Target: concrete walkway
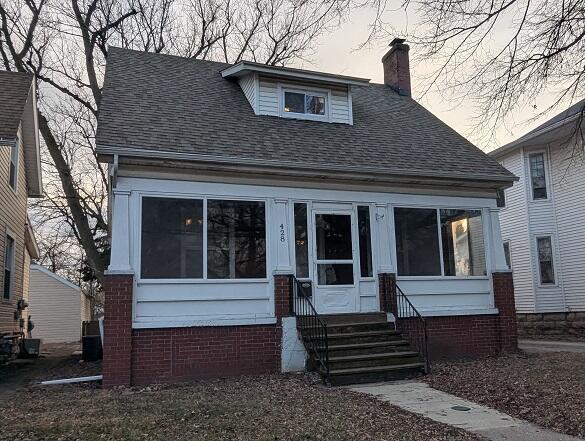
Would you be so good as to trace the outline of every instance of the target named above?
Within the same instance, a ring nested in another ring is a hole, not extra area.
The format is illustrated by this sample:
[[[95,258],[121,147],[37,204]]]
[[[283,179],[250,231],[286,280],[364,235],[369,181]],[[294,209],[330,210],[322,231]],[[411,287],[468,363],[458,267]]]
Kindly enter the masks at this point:
[[[536,353],[551,352],[564,352],[585,353],[585,342],[552,341],[538,340],[519,340],[518,344],[520,349],[526,352]]]
[[[434,389],[425,383],[415,382],[392,382],[388,383],[371,384],[351,386],[350,388],[355,391],[372,395],[381,400],[390,403],[408,411],[425,416],[433,420],[457,427],[495,441],[576,441],[582,439],[544,429],[522,420],[516,419],[508,415],[495,410]]]

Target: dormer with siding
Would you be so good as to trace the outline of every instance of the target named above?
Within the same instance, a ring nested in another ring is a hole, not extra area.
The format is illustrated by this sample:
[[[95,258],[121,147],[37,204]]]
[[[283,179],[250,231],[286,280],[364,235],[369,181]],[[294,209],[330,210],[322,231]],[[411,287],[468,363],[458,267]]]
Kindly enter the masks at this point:
[[[222,77],[230,79],[236,79],[255,114],[260,115],[311,120],[332,123],[353,125],[352,94],[352,86],[367,86],[370,80],[361,78],[322,73],[298,69],[268,66],[251,62],[243,61],[222,71]]]

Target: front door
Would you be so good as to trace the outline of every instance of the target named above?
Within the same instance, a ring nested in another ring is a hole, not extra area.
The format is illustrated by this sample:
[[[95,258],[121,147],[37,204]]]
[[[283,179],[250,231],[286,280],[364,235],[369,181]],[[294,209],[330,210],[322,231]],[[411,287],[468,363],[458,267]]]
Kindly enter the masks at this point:
[[[318,313],[326,314],[358,312],[358,295],[355,260],[356,256],[354,215],[353,211],[313,210],[314,237],[313,258],[315,284],[314,291],[314,303]]]

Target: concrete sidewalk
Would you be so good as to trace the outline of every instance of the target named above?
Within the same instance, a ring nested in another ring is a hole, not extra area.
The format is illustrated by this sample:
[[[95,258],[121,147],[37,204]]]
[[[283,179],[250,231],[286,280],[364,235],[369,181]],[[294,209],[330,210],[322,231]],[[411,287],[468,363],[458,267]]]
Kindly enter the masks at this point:
[[[493,409],[483,406],[437,390],[432,388],[425,383],[417,382],[393,382],[389,383],[370,384],[351,386],[350,388],[355,391],[372,395],[381,400],[390,403],[410,412],[422,415],[433,420],[463,429],[495,441],[576,441],[582,439],[544,429],[522,420],[517,419]]]
[[[521,350],[532,353],[557,352],[564,352],[585,353],[585,342],[554,341],[554,340],[549,341],[541,340],[527,340],[523,339],[518,341],[518,345]]]

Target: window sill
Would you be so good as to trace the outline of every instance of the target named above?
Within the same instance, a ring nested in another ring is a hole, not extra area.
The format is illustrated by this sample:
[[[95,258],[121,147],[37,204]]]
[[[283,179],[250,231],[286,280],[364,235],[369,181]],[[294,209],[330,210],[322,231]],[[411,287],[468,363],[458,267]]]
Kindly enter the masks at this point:
[[[137,285],[149,285],[172,284],[194,284],[198,285],[203,284],[222,284],[263,283],[267,283],[270,281],[265,278],[261,279],[141,279],[137,280]]]
[[[438,310],[419,310],[423,317],[431,317],[454,316],[482,315],[492,315],[499,314],[499,310],[496,308],[482,308],[478,309],[460,309]]]
[[[431,281],[435,280],[446,281],[455,281],[478,280],[489,280],[489,276],[397,276],[397,281]]]

